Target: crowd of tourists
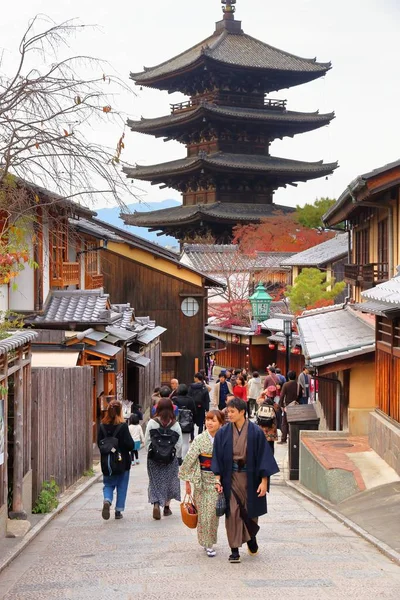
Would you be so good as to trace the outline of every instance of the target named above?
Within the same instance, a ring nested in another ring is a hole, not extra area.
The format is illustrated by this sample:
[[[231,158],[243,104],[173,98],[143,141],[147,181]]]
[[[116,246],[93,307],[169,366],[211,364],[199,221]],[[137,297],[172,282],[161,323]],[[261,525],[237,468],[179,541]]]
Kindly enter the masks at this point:
[[[196,515],[198,540],[209,558],[215,557],[219,517],[224,514],[228,541],[231,551],[228,559],[232,563],[241,562],[239,550],[245,543],[251,556],[257,553],[258,518],[267,512],[266,496],[270,486],[270,477],[279,471],[274,455],[275,443],[286,444],[288,436],[287,407],[293,403],[305,403],[309,401],[311,380],[306,367],[297,379],[295,371],[288,371],[286,379],[274,365],[267,367],[267,375],[263,380],[257,371],[250,375],[244,370],[222,369],[212,391],[204,371],[195,374],[193,383],[183,384],[173,378],[169,385],[154,389],[145,434],[142,425],[143,415],[139,406],[131,402],[110,401],[99,430],[98,442],[104,479],[102,518],[108,521],[116,490],[115,519],[121,519],[124,512],[131,468],[140,463],[139,452],[143,446],[147,451],[148,499],[152,507],[152,518],[158,521],[172,515],[171,500],[181,501],[181,480],[185,486],[185,498],[190,500],[180,506],[191,506]]]

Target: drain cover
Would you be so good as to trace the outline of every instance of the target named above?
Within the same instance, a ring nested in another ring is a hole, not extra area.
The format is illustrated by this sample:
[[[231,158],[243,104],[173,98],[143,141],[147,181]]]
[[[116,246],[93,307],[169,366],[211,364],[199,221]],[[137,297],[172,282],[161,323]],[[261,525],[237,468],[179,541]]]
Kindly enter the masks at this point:
[[[349,448],[354,447],[354,444],[350,443],[343,442],[340,442],[332,444],[333,447],[342,448]]]

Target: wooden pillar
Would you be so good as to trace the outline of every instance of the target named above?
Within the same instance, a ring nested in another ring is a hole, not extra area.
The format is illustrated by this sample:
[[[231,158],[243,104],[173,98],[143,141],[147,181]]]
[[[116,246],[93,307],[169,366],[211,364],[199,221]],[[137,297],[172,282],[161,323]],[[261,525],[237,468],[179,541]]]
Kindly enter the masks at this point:
[[[19,367],[14,376],[14,445],[13,468],[13,493],[12,510],[9,514],[9,518],[14,519],[27,519],[27,515],[23,507],[23,458],[24,438],[23,389],[22,349],[18,349],[18,358],[15,364]]]

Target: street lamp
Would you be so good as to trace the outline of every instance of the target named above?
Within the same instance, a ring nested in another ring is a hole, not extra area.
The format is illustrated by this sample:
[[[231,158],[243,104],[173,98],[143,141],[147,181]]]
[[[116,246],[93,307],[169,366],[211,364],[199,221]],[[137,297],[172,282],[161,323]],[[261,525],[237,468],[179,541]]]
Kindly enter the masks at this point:
[[[290,350],[292,334],[292,321],[285,318],[284,323],[284,333],[286,340],[286,378],[289,371],[290,365]]]
[[[273,299],[272,298],[265,289],[264,285],[261,283],[259,283],[256,288],[255,292],[249,299],[252,307],[253,319],[260,323],[268,319],[270,310],[270,306]]]

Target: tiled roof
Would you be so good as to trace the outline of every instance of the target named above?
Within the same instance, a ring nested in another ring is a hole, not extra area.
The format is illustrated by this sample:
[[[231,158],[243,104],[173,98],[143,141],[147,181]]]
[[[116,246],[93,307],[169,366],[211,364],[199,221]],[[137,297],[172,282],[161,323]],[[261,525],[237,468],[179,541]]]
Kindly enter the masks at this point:
[[[392,313],[392,314],[400,312],[400,273],[397,276],[366,291],[361,294],[365,301],[356,306],[358,309],[366,313],[388,316]]]
[[[163,77],[195,64],[202,58],[211,59],[221,64],[271,71],[281,71],[295,73],[305,73],[312,74],[316,77],[323,75],[331,67],[330,63],[319,63],[314,59],[305,59],[288,53],[273,47],[246,34],[231,34],[226,31],[220,32],[216,31],[213,35],[173,58],[155,67],[147,68],[141,73],[131,74],[131,78],[139,84]]]
[[[17,331],[9,331],[9,337],[0,340],[0,355],[4,355],[11,351],[15,350],[24,346],[29,343],[33,342],[38,335],[37,333],[31,330],[21,330]]]
[[[341,305],[308,312],[298,318],[298,326],[303,352],[306,357],[313,366],[319,366],[335,362],[374,351],[375,347],[375,334],[374,329],[358,316],[356,311],[348,306]]]
[[[321,266],[347,256],[348,252],[348,236],[347,232],[342,234],[338,234],[333,238],[283,260],[280,264],[288,266]]]
[[[120,215],[126,224],[150,227],[154,227],[166,225],[175,225],[178,223],[195,223],[201,220],[208,220],[213,221],[217,219],[228,222],[236,221],[245,222],[256,222],[277,213],[288,214],[294,212],[293,208],[281,205],[269,204],[242,204],[215,202],[217,203],[206,205],[181,206],[144,213],[126,214]]]
[[[110,313],[107,309],[110,297],[101,290],[83,291],[75,290],[73,291],[51,291],[45,305],[43,314],[34,319],[34,323],[59,322],[78,322],[87,323],[110,322]]]
[[[312,128],[317,128],[327,124],[335,117],[334,113],[319,114],[319,112],[307,113],[283,110],[271,109],[267,107],[263,108],[254,108],[222,106],[209,103],[203,103],[189,111],[176,112],[165,116],[149,119],[142,118],[140,121],[128,120],[128,125],[134,132],[153,132],[154,129],[161,127],[172,127],[181,124],[185,124],[190,121],[197,121],[207,115],[223,117],[227,117],[231,121],[237,119],[265,123],[269,125],[280,124],[297,126],[308,125]]]
[[[150,180],[177,173],[197,171],[205,167],[235,169],[236,172],[262,172],[265,176],[287,174],[292,182],[329,175],[338,167],[337,163],[310,162],[300,161],[264,155],[253,155],[226,153],[221,151],[211,154],[206,154],[199,156],[185,158],[149,166],[138,166],[134,168],[126,167],[123,170],[129,178],[146,180]]]
[[[253,257],[241,253],[237,245],[196,244],[184,244],[181,259],[181,263],[186,264],[188,260],[193,267],[200,270],[205,273],[217,273],[233,269],[238,272],[249,269],[252,270],[269,270],[267,269],[282,270],[280,263],[283,257],[287,257],[291,253],[265,252],[256,253]]]
[[[80,231],[84,233],[87,233],[99,239],[105,239],[120,242],[124,241],[122,237],[102,225],[101,221],[97,220],[80,219],[70,218],[69,223],[76,231]]]
[[[323,215],[322,220],[326,223],[334,224],[337,222],[333,216],[347,203],[352,203],[353,197],[354,195],[365,187],[368,180],[372,179],[377,176],[400,167],[400,159],[397,160],[358,176],[349,184],[332,207]],[[394,183],[389,181],[385,187],[392,186]]]

